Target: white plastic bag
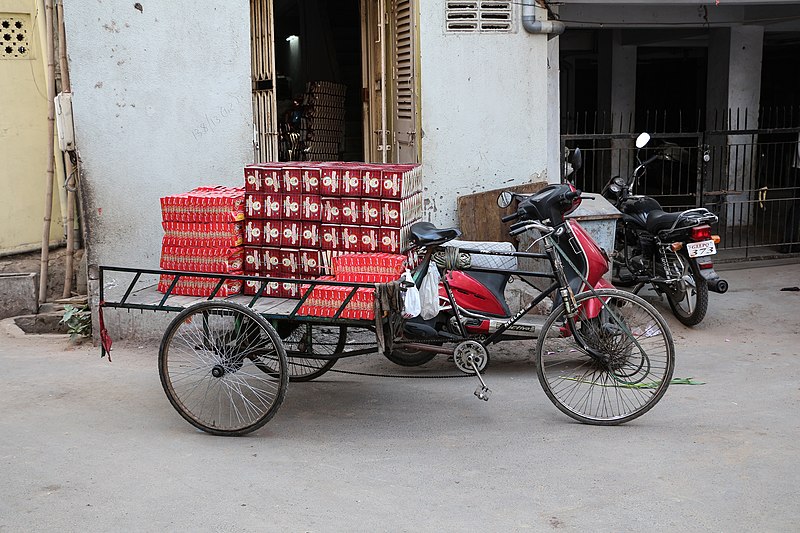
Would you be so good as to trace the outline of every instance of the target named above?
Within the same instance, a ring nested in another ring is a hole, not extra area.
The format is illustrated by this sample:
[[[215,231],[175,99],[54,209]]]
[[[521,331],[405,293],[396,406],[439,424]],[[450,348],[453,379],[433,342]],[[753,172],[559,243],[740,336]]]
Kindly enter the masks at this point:
[[[430,261],[428,271],[422,282],[420,289],[421,311],[421,316],[425,321],[435,317],[440,312],[439,299],[439,291],[440,275],[436,266],[433,262]]]
[[[403,294],[403,318],[408,319],[416,317],[420,314],[420,293],[414,282],[413,278],[410,272],[407,269],[401,278],[401,282],[409,285]]]

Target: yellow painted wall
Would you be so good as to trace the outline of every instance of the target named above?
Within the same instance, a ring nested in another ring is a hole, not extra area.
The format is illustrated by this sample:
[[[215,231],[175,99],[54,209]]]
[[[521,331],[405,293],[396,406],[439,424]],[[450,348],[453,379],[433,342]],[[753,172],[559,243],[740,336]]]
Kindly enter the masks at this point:
[[[15,27],[3,28],[0,22],[0,133],[0,253],[26,250],[41,247],[47,174],[48,109],[46,75],[46,57],[44,53],[44,12],[37,7],[41,2],[34,0],[0,0],[0,21],[7,20],[11,17],[22,20],[28,45],[26,49],[27,57],[13,58],[6,51],[7,45],[17,50],[19,30]],[[60,152],[56,152],[57,163],[50,240],[52,244],[65,239],[60,205],[59,183],[63,181]]]

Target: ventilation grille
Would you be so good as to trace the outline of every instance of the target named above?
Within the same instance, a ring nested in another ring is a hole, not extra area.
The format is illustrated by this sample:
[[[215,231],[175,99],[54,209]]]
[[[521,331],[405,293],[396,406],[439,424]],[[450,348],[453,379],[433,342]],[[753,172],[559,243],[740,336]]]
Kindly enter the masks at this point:
[[[29,44],[29,31],[31,28],[31,23],[30,16],[25,14],[14,14],[0,13],[0,59],[27,59],[30,57]]]
[[[451,33],[512,33],[515,29],[513,11],[515,3],[511,0],[461,0],[452,0],[445,3],[446,14],[446,32]]]

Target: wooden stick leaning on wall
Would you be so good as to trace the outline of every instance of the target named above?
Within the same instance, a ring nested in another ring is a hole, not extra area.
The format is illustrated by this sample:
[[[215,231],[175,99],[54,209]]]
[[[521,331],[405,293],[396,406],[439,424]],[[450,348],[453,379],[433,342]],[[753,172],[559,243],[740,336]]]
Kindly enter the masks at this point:
[[[66,233],[67,241],[64,286],[62,297],[67,298],[71,297],[72,284],[74,273],[74,264],[75,242],[74,234],[75,212],[75,193],[77,182],[76,169],[72,162],[71,153],[66,152],[64,159],[66,177],[65,182],[67,197],[67,222]],[[63,14],[63,0],[57,0],[56,7],[58,30],[58,49],[61,78],[61,91],[65,93],[71,92],[66,52],[65,28]]]
[[[40,6],[44,8],[45,18],[47,70],[48,120],[48,159],[46,175],[46,191],[45,212],[43,220],[43,232],[39,287],[39,295],[36,308],[47,301],[47,292],[49,249],[53,194],[54,168],[55,149],[54,145],[55,123],[55,73],[54,50],[53,21],[53,0],[43,0]]]

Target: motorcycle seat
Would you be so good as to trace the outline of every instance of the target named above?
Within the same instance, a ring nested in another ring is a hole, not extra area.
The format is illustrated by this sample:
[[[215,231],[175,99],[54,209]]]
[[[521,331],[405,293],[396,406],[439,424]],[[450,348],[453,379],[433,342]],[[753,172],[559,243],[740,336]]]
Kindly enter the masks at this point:
[[[410,240],[415,244],[419,246],[428,246],[440,244],[457,238],[461,235],[461,231],[456,228],[449,228],[441,229],[429,222],[417,222],[410,227]]]
[[[677,226],[676,222],[681,218],[681,213],[670,213],[660,210],[653,210],[648,215],[646,221],[646,228],[648,232],[655,234],[661,231],[673,229]]]

